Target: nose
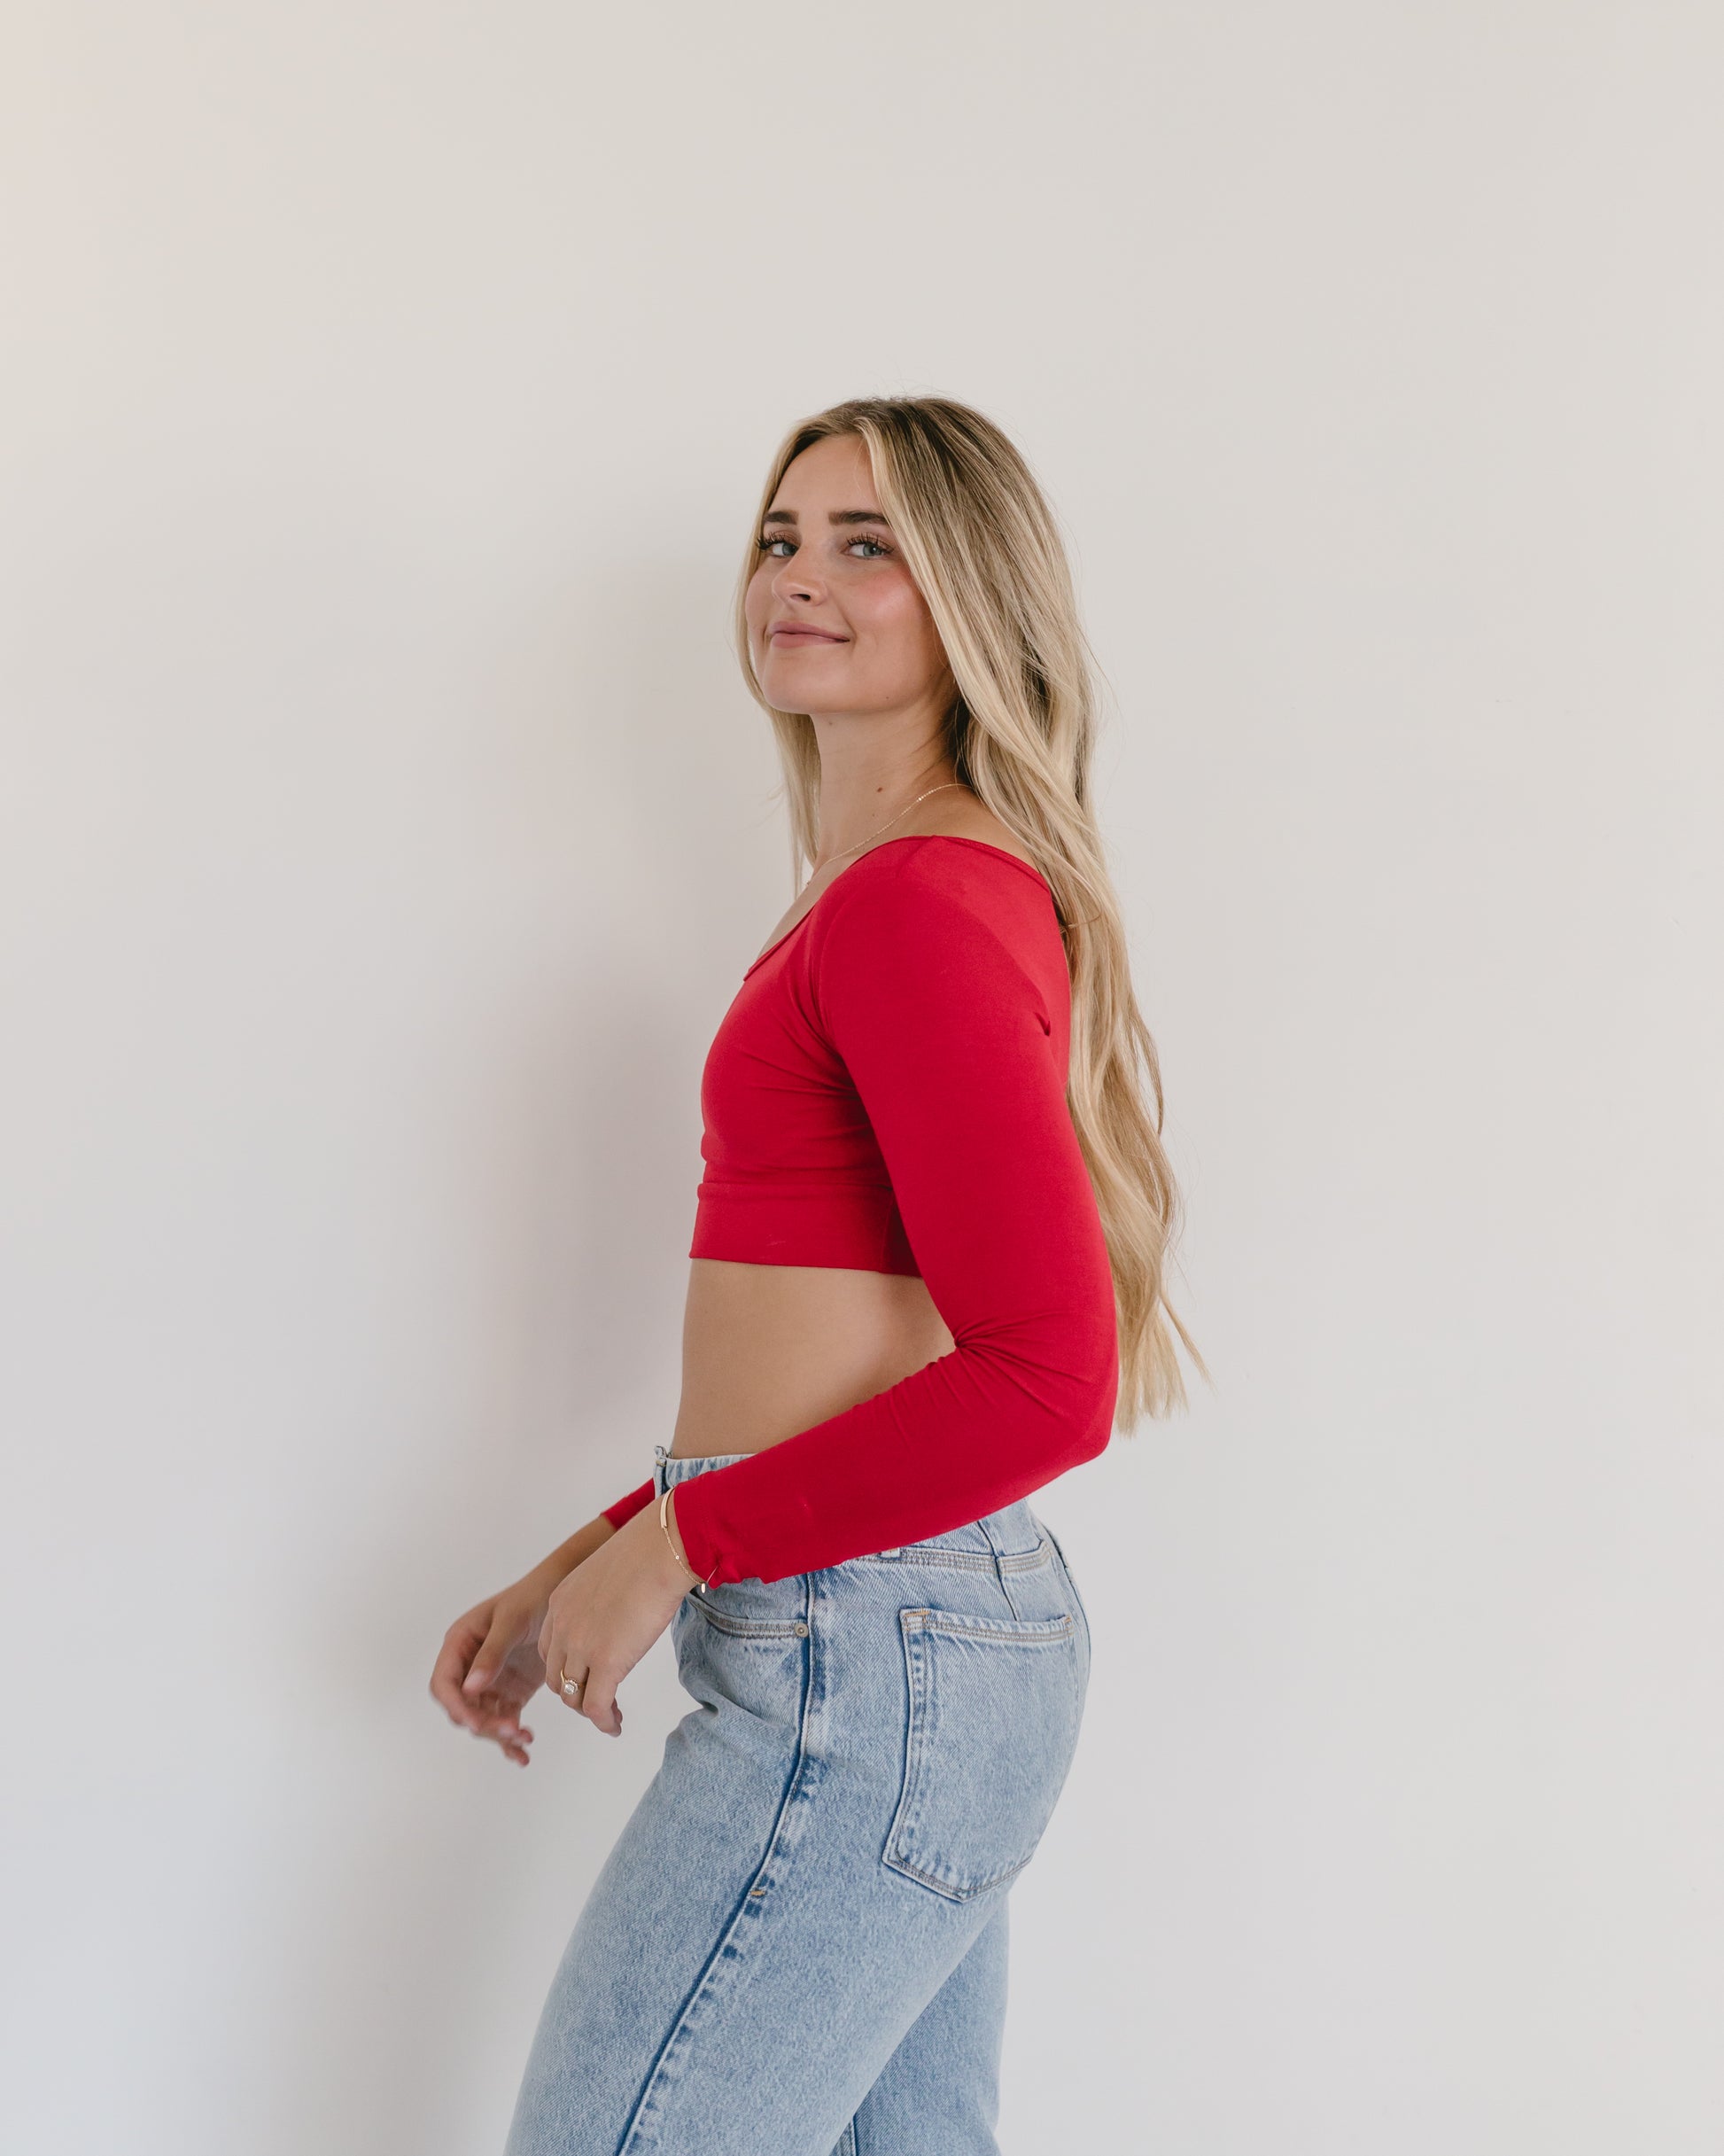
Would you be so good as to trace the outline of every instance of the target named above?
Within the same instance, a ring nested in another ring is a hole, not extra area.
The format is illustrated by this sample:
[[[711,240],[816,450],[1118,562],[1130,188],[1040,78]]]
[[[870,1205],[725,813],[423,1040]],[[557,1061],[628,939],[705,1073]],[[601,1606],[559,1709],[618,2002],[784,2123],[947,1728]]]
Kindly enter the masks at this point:
[[[769,587],[775,599],[787,603],[796,601],[817,603],[824,595],[824,587],[818,576],[811,568],[804,566],[805,550],[800,550],[797,555],[780,562]]]

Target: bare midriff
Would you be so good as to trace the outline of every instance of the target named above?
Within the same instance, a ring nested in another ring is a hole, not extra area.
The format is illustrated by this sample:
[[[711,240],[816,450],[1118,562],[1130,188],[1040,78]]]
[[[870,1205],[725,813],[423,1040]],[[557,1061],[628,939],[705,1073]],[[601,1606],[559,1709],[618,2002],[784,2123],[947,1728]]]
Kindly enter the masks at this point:
[[[693,1259],[685,1312],[681,1394],[670,1452],[682,1458],[751,1452],[768,1448],[876,1394],[952,1350],[954,1344],[921,1279],[914,1276],[842,1269]]]

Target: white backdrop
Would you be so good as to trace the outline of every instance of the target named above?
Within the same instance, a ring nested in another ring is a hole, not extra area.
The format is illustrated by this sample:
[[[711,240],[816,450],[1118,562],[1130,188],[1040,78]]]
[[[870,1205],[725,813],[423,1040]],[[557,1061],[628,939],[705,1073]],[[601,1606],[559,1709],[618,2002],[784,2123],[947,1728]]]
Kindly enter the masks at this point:
[[[1112,699],[1100,790],[1191,1210],[1182,1298],[1217,1386],[1044,1493],[1095,1619],[1095,1676],[1078,1763],[1039,1857],[1017,1887],[1004,2146],[1247,2156],[1699,2156],[1724,2140],[1716,2007],[1724,1989],[1719,1008],[1724,26],[1705,0],[1111,7],[882,0],[858,11],[61,1],[10,12],[0,108],[5,254],[4,915],[8,1961],[2,2139],[27,2156],[478,2156],[499,2146],[539,2004],[584,1893],[684,1707],[665,1641],[628,1685],[620,1744],[543,1704],[529,1771],[450,1730],[423,1689],[444,1625],[642,1475],[672,1421],[705,1042],[789,889],[770,743],[730,658],[726,602],[766,455],[790,419],[858,391],[930,389],[981,404],[1022,442],[1068,524]]]

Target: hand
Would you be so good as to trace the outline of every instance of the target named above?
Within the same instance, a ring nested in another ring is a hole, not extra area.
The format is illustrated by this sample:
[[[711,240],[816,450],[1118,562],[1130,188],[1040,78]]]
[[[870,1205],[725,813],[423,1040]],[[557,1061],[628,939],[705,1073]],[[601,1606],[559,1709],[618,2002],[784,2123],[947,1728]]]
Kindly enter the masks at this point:
[[[576,1698],[556,1695],[607,1734],[620,1735],[623,1719],[615,1697],[617,1685],[662,1634],[695,1583],[691,1572],[679,1561],[660,1526],[656,1503],[635,1514],[597,1551],[552,1591],[537,1642],[540,1664],[554,1688],[563,1675],[586,1682]],[[674,1533],[674,1496],[669,1507]]]
[[[510,1588],[476,1605],[453,1623],[446,1635],[431,1678],[430,1692],[456,1724],[498,1744],[506,1756],[525,1766],[533,1732],[520,1724],[520,1709],[545,1679],[545,1667],[536,1644],[552,1589],[615,1532],[601,1514]]]

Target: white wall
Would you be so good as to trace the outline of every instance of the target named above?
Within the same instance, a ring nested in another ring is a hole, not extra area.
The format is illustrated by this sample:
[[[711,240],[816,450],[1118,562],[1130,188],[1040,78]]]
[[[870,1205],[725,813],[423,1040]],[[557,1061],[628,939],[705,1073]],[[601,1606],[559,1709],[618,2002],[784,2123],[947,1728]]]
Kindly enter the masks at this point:
[[[1715,2012],[1724,1981],[1718,869],[1724,465],[1718,12],[1682,4],[874,5],[853,11],[59,3],[11,16],[0,90],[5,236],[4,930],[10,1958],[4,2144],[33,2156],[462,2156],[498,2147],[537,2009],[579,1901],[683,1706],[665,1642],[630,1685],[621,1745],[546,1708],[530,1772],[453,1733],[423,1691],[444,1624],[643,1474],[672,1418],[705,1041],[788,887],[769,743],[728,656],[726,598],[765,456],[791,417],[857,391],[929,387],[979,403],[1015,432],[1060,504],[1115,704],[1103,797],[1191,1205],[1184,1300],[1218,1388],[1044,1494],[1095,1615],[1096,1674],[1081,1757],[1043,1853],[1018,1888],[1006,2146],[1319,2156],[1713,2152],[1724,2133]]]

